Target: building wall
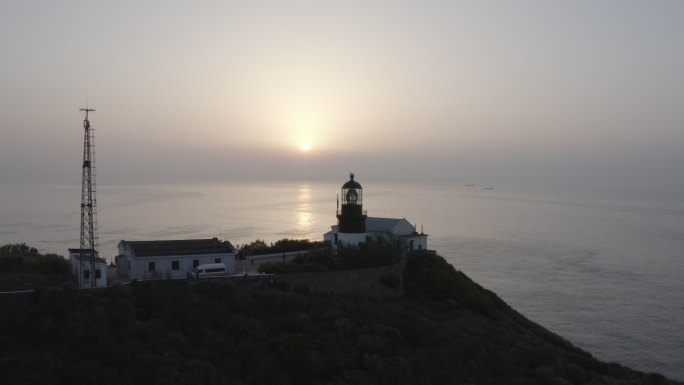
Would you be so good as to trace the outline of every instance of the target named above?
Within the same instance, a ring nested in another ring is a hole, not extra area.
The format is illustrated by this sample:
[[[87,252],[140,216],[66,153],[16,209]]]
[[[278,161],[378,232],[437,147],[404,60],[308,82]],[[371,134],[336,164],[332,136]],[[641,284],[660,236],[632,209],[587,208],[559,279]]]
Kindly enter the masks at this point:
[[[117,270],[117,275],[120,277],[129,277],[130,263],[131,256],[124,254],[120,254],[115,257],[115,263]]]
[[[357,245],[366,241],[366,233],[339,233],[338,236],[339,241],[346,245]]]
[[[423,234],[417,234],[414,236],[402,238],[402,246],[407,250],[428,250],[427,239],[427,235]],[[411,246],[411,242],[414,244]]]
[[[193,261],[198,260],[200,264],[215,263],[216,258],[221,258],[220,263],[225,264],[228,274],[235,274],[235,253],[223,253],[221,254],[195,255],[173,256],[137,257],[130,257],[130,253],[126,256],[126,260],[130,262],[130,269],[127,276],[131,280],[135,279],[139,280],[160,279],[185,278],[188,272],[192,271],[193,267]],[[179,268],[176,271],[172,269],[173,261],[178,261]],[[150,263],[154,263],[154,271],[150,271]]]
[[[91,287],[91,278],[85,279],[83,276],[79,277],[79,275],[85,275],[81,269],[81,264],[79,260],[79,254],[75,253],[69,252],[69,259],[71,266],[72,275],[80,286],[84,288]],[[95,280],[96,287],[107,287],[107,265],[105,262],[95,261],[95,271],[100,270],[100,277]],[[91,274],[95,274],[95,272],[90,272],[90,263],[86,263],[83,270],[88,270]]]
[[[335,239],[335,234],[337,234],[338,233],[334,230],[332,230],[330,231],[325,233],[323,237],[324,241],[329,241],[331,245],[335,245],[336,244]]]
[[[429,245],[427,244],[428,234],[417,234],[414,226],[407,219],[401,219],[392,229],[371,229],[362,234],[352,234],[338,233],[338,226],[331,226],[331,231],[324,233],[323,239],[331,242],[331,244],[335,244],[335,235],[338,235],[338,240],[348,245],[350,244],[357,245],[362,242],[366,242],[369,237],[375,240],[379,238],[385,238],[383,239],[393,238],[400,241],[402,246],[406,250],[411,250],[411,241],[413,241],[413,250],[427,250]]]
[[[115,258],[115,262],[118,276],[121,277],[130,278],[130,271],[132,256],[128,248],[124,247],[125,244],[122,240],[118,245],[118,250],[119,254]]]

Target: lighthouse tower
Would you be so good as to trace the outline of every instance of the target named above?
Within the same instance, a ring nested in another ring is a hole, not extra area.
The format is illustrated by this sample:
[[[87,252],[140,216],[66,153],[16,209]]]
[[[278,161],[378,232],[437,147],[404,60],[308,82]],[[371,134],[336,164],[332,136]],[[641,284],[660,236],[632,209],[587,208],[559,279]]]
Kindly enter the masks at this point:
[[[354,180],[354,174],[350,173],[350,179],[341,187],[341,195],[342,203],[337,212],[338,224],[338,232],[339,236],[338,241],[342,244],[355,246],[365,241],[366,231],[366,220],[367,216],[362,207],[362,187],[358,182]]]

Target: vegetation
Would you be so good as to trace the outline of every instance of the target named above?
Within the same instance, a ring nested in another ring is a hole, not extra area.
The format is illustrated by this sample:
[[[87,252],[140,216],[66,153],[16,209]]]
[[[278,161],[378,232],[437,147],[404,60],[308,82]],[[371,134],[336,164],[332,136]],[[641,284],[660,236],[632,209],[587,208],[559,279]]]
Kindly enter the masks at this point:
[[[37,249],[29,246],[23,243],[18,244],[6,244],[0,247],[0,272],[22,272],[45,273],[65,275],[68,276],[70,268],[69,263],[62,256],[54,254],[40,254]]]
[[[340,269],[345,270],[387,265],[398,263],[401,256],[399,243],[394,241],[388,242],[381,242],[375,240],[362,243],[358,246],[339,246],[338,253],[340,264]]]
[[[37,249],[22,244],[6,244],[0,247],[0,292],[29,290],[33,289],[74,284],[70,274],[70,263],[61,256],[54,254],[40,254]]]
[[[307,239],[294,240],[285,238],[277,241],[268,245],[265,241],[258,239],[248,244],[241,245],[237,246],[242,258],[252,255],[260,255],[299,251],[317,249],[325,247],[329,247],[329,243],[318,241],[311,241]]]
[[[278,274],[304,272],[317,272],[335,270],[348,270],[388,265],[399,263],[401,253],[397,242],[379,242],[374,240],[363,243],[358,246],[338,246],[336,256],[329,244],[318,242],[308,242],[319,247],[309,248],[307,253],[300,255],[289,261],[280,262],[276,261],[264,263],[259,267],[259,272]],[[281,241],[290,242],[286,239]],[[254,244],[262,241],[257,240]]]
[[[263,273],[278,274],[304,272],[320,272],[334,270],[337,268],[336,261],[331,249],[327,248],[313,249],[301,255],[297,256],[290,261],[282,262],[267,262],[260,265],[258,271]]]
[[[639,373],[615,364],[603,363],[515,312],[493,293],[483,289],[438,256],[422,255],[409,257],[404,282],[406,296],[377,301],[362,297],[315,295],[289,288],[284,282],[237,285],[231,282],[211,281],[194,283],[148,282],[96,291],[82,291],[60,288],[50,289],[22,298],[1,296],[0,329],[0,369],[3,384],[266,384],[503,384],[673,384],[660,375]]]

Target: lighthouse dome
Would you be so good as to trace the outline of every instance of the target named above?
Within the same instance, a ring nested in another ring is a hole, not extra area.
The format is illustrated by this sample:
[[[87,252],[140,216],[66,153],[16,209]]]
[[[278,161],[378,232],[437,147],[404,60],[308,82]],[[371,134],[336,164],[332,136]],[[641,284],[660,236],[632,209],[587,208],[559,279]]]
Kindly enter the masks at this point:
[[[344,189],[361,189],[362,187],[358,182],[354,180],[354,175],[352,172],[350,175],[350,180],[345,183],[344,184],[342,187]]]

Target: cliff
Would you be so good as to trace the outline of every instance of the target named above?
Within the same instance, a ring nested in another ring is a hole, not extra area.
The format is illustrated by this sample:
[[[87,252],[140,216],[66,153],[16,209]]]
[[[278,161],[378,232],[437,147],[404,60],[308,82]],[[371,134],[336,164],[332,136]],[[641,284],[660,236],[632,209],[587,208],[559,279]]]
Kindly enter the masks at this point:
[[[0,330],[0,369],[3,384],[55,383],[102,384],[466,384],[675,384],[657,374],[645,374],[614,364],[602,362],[520,315],[489,291],[477,285],[438,256],[418,255],[408,258],[403,279],[403,295],[373,296],[313,293],[300,278],[244,285],[220,281],[189,283],[154,282],[87,292],[68,289],[50,289],[23,297],[1,297]]]

